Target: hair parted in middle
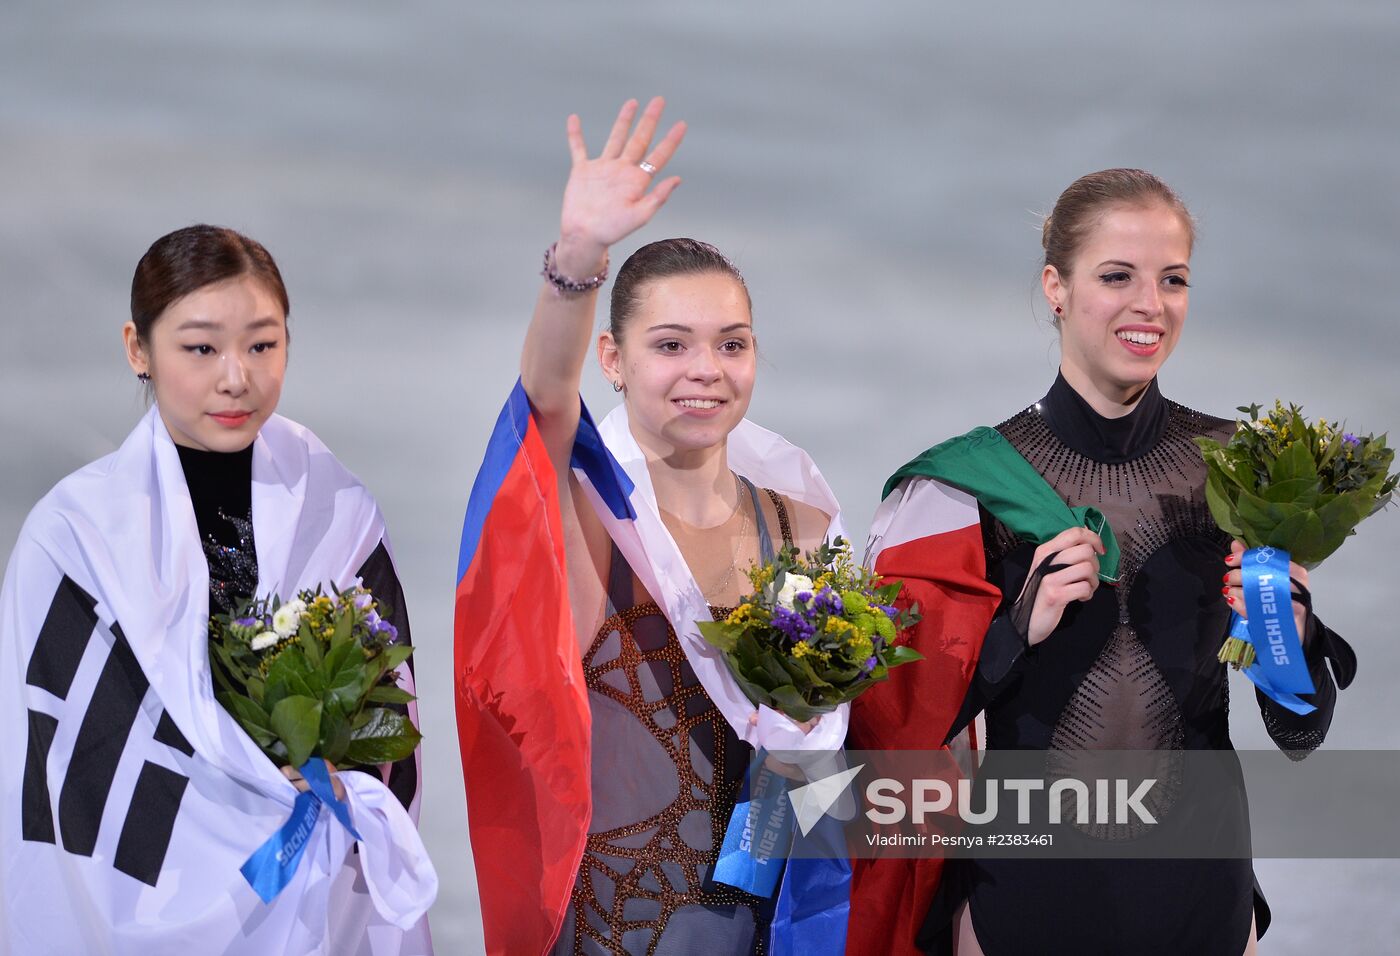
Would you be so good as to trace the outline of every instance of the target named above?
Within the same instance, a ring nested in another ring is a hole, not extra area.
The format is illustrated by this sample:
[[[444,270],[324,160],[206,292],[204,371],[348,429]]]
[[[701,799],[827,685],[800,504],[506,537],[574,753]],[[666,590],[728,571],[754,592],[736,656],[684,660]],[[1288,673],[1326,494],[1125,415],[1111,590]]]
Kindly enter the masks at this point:
[[[640,290],[646,283],[677,276],[717,273],[733,278],[743,289],[751,311],[752,303],[744,278],[735,264],[716,247],[703,241],[687,238],[672,238],[646,244],[629,256],[617,273],[611,293],[609,332],[615,342],[621,343],[624,327],[631,318],[640,297]]]

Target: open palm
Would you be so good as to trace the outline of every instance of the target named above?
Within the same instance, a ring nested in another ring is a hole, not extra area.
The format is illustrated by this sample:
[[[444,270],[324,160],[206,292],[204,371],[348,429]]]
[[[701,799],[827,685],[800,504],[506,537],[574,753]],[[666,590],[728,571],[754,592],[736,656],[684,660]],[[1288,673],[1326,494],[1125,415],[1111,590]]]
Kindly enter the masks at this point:
[[[639,104],[633,99],[623,105],[599,156],[589,159],[578,115],[569,116],[567,128],[572,164],[561,211],[561,237],[566,243],[605,249],[647,223],[681,181],[676,176],[655,182],[655,176],[673,156],[685,133],[685,123],[676,123],[652,150],[651,145],[664,107],[664,100],[658,96],[650,101],[633,130],[632,126]],[[642,167],[643,160],[653,169],[650,173]]]

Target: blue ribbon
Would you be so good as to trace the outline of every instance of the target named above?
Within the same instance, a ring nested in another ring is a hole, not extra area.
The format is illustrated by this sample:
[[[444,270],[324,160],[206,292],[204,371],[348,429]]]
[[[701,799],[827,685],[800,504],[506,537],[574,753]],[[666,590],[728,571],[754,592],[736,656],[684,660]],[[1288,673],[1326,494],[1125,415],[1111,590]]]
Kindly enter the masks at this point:
[[[770,930],[769,949],[772,956],[844,956],[850,904],[851,869],[842,823],[829,815],[824,815],[809,834],[795,838],[802,843],[802,853],[789,859],[783,877]]]
[[[308,783],[309,790],[298,794],[288,821],[250,856],[239,870],[264,903],[269,903],[288,885],[304,853],[319,816],[323,804],[330,807],[335,817],[357,841],[362,839],[352,824],[347,805],[337,799],[324,761],[314,756],[300,767],[299,771]]]
[[[786,798],[786,779],[763,765],[764,752],[760,750],[755,759],[755,769],[745,779],[744,787],[731,815],[713,873],[713,879],[762,898],[771,898],[782,872],[795,827],[791,802]]]
[[[1293,616],[1288,553],[1280,549],[1261,547],[1248,549],[1241,557],[1242,582],[1248,617],[1247,622],[1237,614],[1232,616],[1230,636],[1247,641],[1254,646],[1256,661],[1242,672],[1267,696],[1294,713],[1306,714],[1316,710],[1315,706],[1301,700],[1297,694],[1314,694],[1315,688],[1309,673]]]

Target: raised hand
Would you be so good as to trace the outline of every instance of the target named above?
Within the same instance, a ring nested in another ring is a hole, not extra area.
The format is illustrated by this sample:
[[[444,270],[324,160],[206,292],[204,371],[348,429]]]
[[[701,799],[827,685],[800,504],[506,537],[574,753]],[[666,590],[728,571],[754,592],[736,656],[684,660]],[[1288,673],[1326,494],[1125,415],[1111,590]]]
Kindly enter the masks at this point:
[[[632,129],[639,108],[636,99],[623,104],[599,156],[589,159],[578,115],[569,116],[567,130],[572,163],[561,212],[561,235],[555,254],[555,263],[562,274],[581,277],[592,275],[600,270],[608,248],[648,222],[680,183],[679,177],[655,178],[674,155],[686,131],[684,122],[676,123],[653,148],[652,144],[665,104],[661,96],[651,100]]]
[[[1027,635],[1028,642],[1033,646],[1048,638],[1059,624],[1066,606],[1072,601],[1088,601],[1098,587],[1099,556],[1106,552],[1099,536],[1086,528],[1077,527],[1065,530],[1036,549],[1031,566],[1032,575],[1045,559],[1054,556],[1052,567],[1059,566],[1058,570],[1045,574],[1040,580],[1034,598]]]

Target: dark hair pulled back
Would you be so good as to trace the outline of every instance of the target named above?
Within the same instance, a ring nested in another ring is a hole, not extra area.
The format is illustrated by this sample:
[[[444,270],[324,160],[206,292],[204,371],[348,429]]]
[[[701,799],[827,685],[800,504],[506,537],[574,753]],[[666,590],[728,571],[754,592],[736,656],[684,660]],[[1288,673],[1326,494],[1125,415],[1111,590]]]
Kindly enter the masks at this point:
[[[289,300],[278,266],[263,245],[229,228],[198,224],[173,231],[155,241],[138,262],[132,281],[131,296],[131,318],[140,341],[148,343],[151,326],[171,304],[207,285],[247,275],[259,280],[277,299],[285,317],[289,312]]]
[[[618,270],[611,293],[609,331],[615,341],[621,342],[624,327],[631,318],[641,297],[640,290],[646,283],[677,276],[717,273],[733,278],[744,291],[750,310],[753,305],[745,282],[737,266],[715,246],[705,242],[688,238],[671,238],[650,243],[636,250]]]
[[[1045,253],[1044,265],[1053,266],[1065,279],[1070,276],[1072,262],[1089,233],[1109,210],[1115,207],[1141,207],[1162,203],[1181,217],[1192,246],[1196,237],[1194,221],[1183,201],[1168,185],[1152,173],[1140,169],[1114,168],[1087,174],[1074,181],[1060,196],[1042,228],[1042,245]]]

